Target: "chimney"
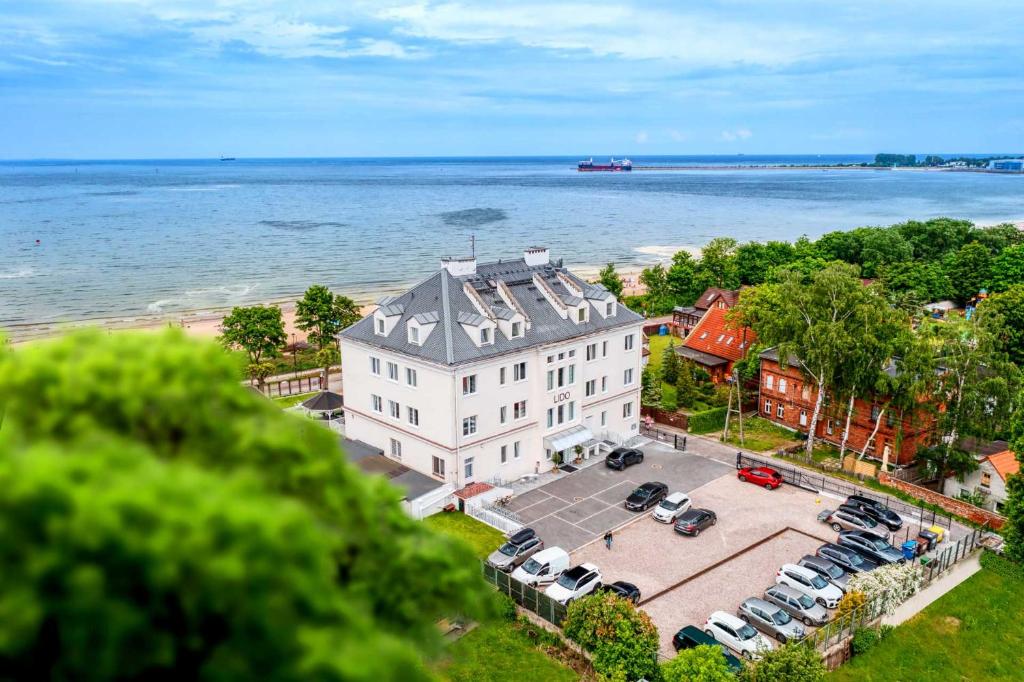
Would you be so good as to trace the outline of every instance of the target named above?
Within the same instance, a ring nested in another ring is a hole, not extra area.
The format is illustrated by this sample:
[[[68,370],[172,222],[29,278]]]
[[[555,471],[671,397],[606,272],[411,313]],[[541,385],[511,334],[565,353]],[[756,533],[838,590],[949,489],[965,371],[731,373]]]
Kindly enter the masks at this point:
[[[445,257],[441,259],[441,266],[448,271],[453,276],[457,277],[477,274],[476,273],[477,262],[475,257]]]
[[[535,246],[527,248],[524,252],[524,261],[527,266],[539,266],[548,264],[550,261],[548,247],[541,247]]]

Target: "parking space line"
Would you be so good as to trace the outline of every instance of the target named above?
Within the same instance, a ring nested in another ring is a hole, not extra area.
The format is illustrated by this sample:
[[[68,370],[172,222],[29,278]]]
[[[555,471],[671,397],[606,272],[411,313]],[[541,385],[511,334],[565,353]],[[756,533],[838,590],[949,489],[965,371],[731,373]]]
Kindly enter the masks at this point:
[[[518,514],[538,504],[545,502],[553,498],[561,500],[561,498],[558,498],[545,492],[543,493],[547,496],[545,498],[538,501],[530,504],[518,510],[515,510],[515,513]]]

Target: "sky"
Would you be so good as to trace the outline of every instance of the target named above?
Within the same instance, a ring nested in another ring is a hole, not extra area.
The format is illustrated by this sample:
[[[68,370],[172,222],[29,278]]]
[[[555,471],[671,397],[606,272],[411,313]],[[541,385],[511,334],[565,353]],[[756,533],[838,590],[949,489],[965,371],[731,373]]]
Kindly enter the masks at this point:
[[[577,0],[457,0],[450,2],[329,0],[0,0],[0,159],[373,156],[770,154],[793,153],[1000,153],[1024,151],[1024,1],[846,1],[745,0],[642,2],[584,2]]]

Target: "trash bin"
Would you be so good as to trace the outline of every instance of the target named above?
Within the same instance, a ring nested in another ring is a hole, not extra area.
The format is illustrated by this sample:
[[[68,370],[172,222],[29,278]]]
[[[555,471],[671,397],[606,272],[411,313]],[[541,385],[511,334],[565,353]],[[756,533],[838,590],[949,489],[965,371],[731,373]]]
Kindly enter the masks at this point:
[[[902,545],[902,552],[904,557],[907,561],[911,561],[917,556],[917,546],[918,544],[916,540],[907,540]]]
[[[943,542],[944,536],[944,530],[941,526],[933,525],[928,530],[935,534],[937,539],[937,543]]]
[[[659,328],[659,333],[658,331],[659,336],[664,336],[668,335],[669,331],[667,325],[662,324]]]
[[[934,550],[937,544],[938,540],[937,534],[929,530],[923,529],[918,533],[918,539],[926,546],[926,551],[930,551]]]

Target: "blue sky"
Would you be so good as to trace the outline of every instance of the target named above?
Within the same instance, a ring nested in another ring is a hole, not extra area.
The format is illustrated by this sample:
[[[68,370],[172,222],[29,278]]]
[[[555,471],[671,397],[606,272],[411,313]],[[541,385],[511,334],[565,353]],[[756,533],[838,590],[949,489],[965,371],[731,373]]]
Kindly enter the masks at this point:
[[[1024,61],[1020,29],[1024,24],[1024,3],[1017,1],[844,1],[590,2],[551,0],[425,2],[338,0],[1,0],[0,5],[0,158],[146,158],[238,156],[597,155],[930,152],[1006,152],[1024,150]]]

